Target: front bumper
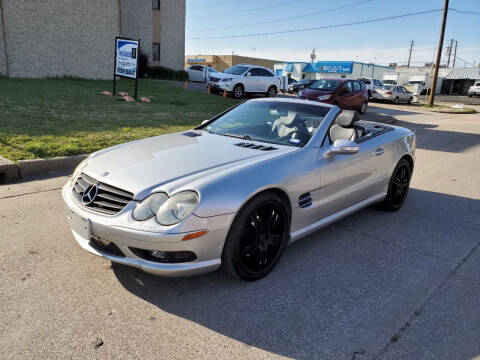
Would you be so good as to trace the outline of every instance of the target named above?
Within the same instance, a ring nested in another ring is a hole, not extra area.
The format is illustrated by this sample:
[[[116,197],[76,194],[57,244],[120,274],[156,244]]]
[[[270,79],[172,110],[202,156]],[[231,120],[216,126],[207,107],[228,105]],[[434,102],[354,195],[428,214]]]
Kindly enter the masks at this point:
[[[69,181],[62,189],[62,195],[73,235],[78,244],[84,249],[113,262],[135,267],[152,274],[170,277],[187,276],[214,271],[220,267],[224,243],[235,214],[228,214],[204,218],[191,215],[181,223],[173,226],[165,227],[152,223],[156,220],[140,222],[134,220],[131,215],[132,211],[135,206],[135,201],[131,201],[122,211],[115,215],[105,215],[88,209],[82,206],[73,197]],[[175,263],[166,263],[147,260],[133,253],[132,248],[154,251],[177,252],[189,251],[195,254],[196,260],[191,262]],[[92,242],[93,238],[100,239],[104,244],[113,243],[122,253],[118,255],[99,250]],[[83,218],[88,224],[89,232],[79,231],[74,219]],[[209,230],[206,234],[200,237],[189,240],[182,240],[185,235],[202,230]]]
[[[210,84],[211,89],[218,91],[225,91],[229,92],[232,90],[231,85],[233,83],[229,82],[216,82],[210,81],[209,86]]]

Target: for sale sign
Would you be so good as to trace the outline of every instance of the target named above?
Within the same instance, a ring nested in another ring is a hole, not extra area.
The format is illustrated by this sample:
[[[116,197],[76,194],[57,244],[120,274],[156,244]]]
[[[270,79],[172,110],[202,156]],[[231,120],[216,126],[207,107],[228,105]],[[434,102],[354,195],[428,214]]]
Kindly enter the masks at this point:
[[[115,68],[115,75],[128,78],[135,79],[137,78],[137,65],[139,44],[139,40],[135,40],[124,38],[116,38],[116,45]]]

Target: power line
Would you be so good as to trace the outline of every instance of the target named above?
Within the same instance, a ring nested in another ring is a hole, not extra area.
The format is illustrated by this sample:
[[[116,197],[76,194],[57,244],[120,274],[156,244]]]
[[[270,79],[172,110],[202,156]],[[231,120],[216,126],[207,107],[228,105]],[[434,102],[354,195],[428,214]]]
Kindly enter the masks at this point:
[[[443,10],[441,7],[440,9],[436,9],[425,11],[410,13],[388,17],[365,20],[347,23],[338,24],[307,28],[297,29],[293,29],[280,31],[259,33],[253,33],[234,35],[217,36],[199,37],[191,37],[185,39],[192,40],[217,39],[232,38],[236,38],[258,36],[264,36],[271,35],[292,33],[325,29],[335,28],[356,25],[377,22],[407,17],[438,12]]]
[[[271,5],[256,8],[252,8],[238,11],[232,12],[217,13],[199,16],[195,16],[194,18],[203,18],[216,16],[231,15],[250,12],[258,10],[270,9],[272,8],[272,3]],[[295,1],[286,2],[275,4],[273,4],[274,5],[278,7],[279,6],[290,5],[301,2],[306,1],[304,0],[297,0]]]
[[[365,0],[351,4],[329,9],[314,12],[310,12],[306,14],[301,15],[292,17],[279,18],[272,20],[254,23],[245,24],[222,27],[215,27],[207,28],[193,29],[190,31],[211,31],[215,30],[216,31],[221,30],[238,28],[250,26],[254,26],[275,23],[283,21],[287,21],[294,20],[311,16],[323,14],[350,7],[351,7],[367,3],[374,0]]]

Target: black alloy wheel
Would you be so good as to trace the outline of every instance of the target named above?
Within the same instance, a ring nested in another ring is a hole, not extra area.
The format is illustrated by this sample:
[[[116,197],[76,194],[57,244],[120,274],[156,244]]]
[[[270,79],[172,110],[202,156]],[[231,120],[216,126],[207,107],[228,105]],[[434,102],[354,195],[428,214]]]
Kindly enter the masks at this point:
[[[228,234],[222,257],[222,266],[229,273],[248,281],[257,280],[268,274],[274,267],[282,255],[288,239],[289,218],[282,200],[279,196],[273,193],[264,193],[254,198],[244,206],[235,219]]]
[[[408,193],[411,176],[411,170],[409,162],[404,158],[399,161],[396,167],[390,180],[387,194],[385,199],[381,205],[386,210],[390,211],[394,211],[398,210],[402,207],[404,203]]]

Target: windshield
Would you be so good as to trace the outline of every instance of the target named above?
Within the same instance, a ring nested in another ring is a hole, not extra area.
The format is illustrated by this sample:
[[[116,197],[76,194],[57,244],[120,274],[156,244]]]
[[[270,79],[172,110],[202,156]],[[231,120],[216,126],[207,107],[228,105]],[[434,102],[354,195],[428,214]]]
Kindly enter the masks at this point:
[[[389,84],[396,85],[396,81],[394,80],[384,80],[383,83],[385,84]]]
[[[248,70],[248,67],[244,66],[235,65],[223,71],[223,72],[227,74],[240,75],[244,73],[244,72]]]
[[[215,73],[218,71],[216,69],[209,67],[208,66],[208,71],[211,72]]]
[[[339,80],[324,79],[320,79],[312,83],[309,87],[310,89],[319,90],[326,90],[333,91],[337,89],[343,82]]]
[[[275,101],[248,101],[232,109],[226,113],[220,116],[211,123],[198,127],[201,129],[214,134],[241,138],[246,140],[259,141],[276,144],[300,147],[304,146],[310,139],[320,125],[330,108],[321,106],[301,103],[295,103]]]
[[[312,80],[310,79],[301,79],[303,80],[298,81],[298,83],[304,85],[302,84],[307,84],[312,82]]]
[[[411,85],[419,84],[423,84],[423,81],[409,81],[408,84]]]

